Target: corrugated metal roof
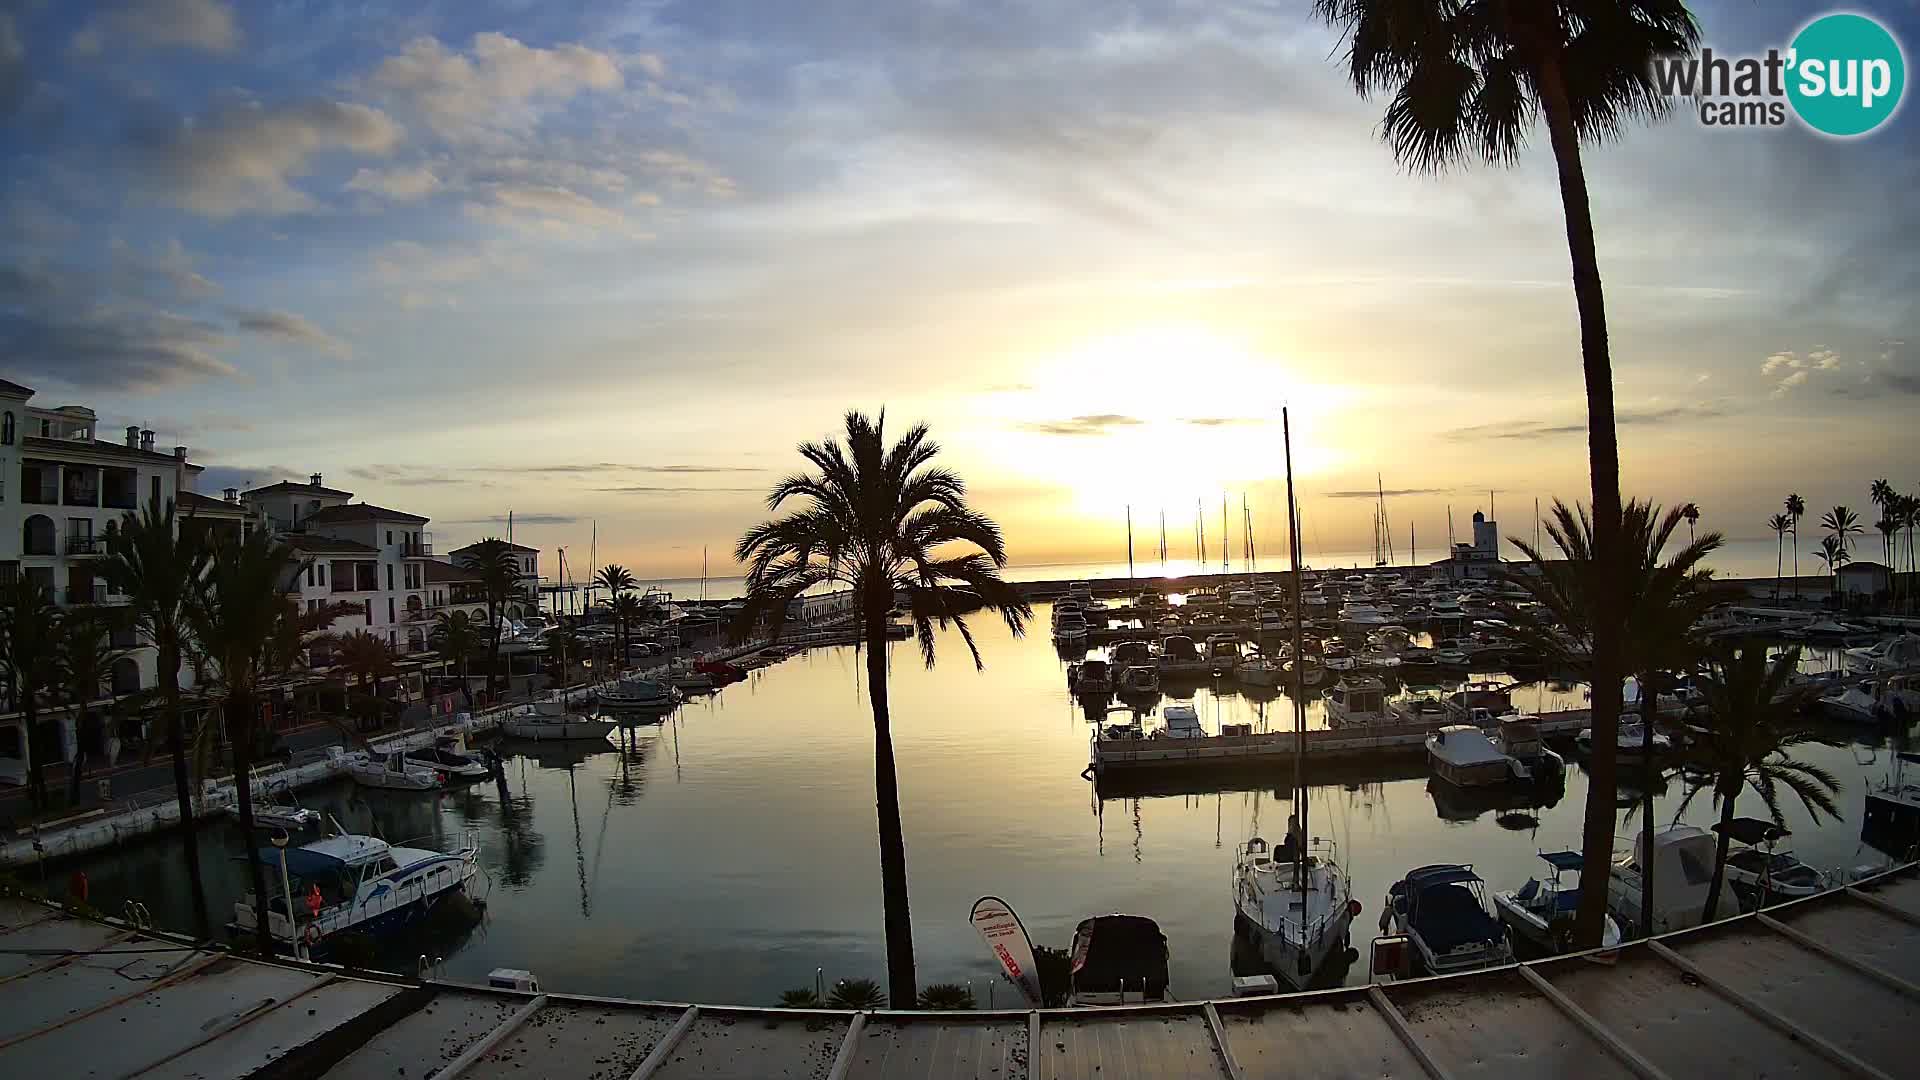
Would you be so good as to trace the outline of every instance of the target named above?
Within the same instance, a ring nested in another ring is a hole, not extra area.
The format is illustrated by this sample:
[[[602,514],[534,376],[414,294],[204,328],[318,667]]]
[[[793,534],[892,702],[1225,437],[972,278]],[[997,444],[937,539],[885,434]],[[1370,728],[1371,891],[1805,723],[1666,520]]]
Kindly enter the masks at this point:
[[[1365,1076],[1496,1077],[1767,1075],[1888,1077],[1912,1075],[1912,1033],[1920,1022],[1920,868],[1909,866],[1856,886],[1604,954],[1589,954],[1458,976],[1290,996],[1098,1010],[861,1013],[683,1005],[503,991],[360,975],[318,966],[252,961],[126,926],[78,920],[25,901],[0,901],[0,1074],[24,1075],[242,1078],[262,1068],[351,1080],[398,1077],[716,1078],[813,1077],[823,1080],[921,1080],[969,1076],[1013,1080],[1100,1080]]]

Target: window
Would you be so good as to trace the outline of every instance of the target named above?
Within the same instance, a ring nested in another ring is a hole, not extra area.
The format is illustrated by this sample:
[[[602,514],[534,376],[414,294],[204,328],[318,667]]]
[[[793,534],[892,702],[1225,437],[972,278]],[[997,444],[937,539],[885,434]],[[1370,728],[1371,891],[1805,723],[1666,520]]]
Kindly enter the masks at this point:
[[[373,607],[370,599],[363,601],[363,612],[366,624],[370,626],[373,619]]]
[[[394,587],[393,578],[393,564],[389,563],[385,566],[386,587],[388,591],[392,591]]]
[[[9,409],[0,420],[0,445],[12,445],[15,441],[15,414]]]
[[[397,621],[395,615],[395,602],[393,596],[387,597],[388,619],[390,623]]]
[[[315,568],[314,564],[309,564],[306,569],[305,577],[307,586],[311,587],[315,585]]]
[[[157,508],[159,507],[161,495],[160,488],[161,481],[160,476],[156,474],[150,478],[151,504]]]
[[[317,564],[318,574],[318,583],[323,586],[327,584],[327,564],[322,563]]]
[[[397,633],[391,629],[389,632],[389,647],[397,647]]]
[[[393,533],[390,529],[385,532],[385,543],[389,546],[393,544]]]

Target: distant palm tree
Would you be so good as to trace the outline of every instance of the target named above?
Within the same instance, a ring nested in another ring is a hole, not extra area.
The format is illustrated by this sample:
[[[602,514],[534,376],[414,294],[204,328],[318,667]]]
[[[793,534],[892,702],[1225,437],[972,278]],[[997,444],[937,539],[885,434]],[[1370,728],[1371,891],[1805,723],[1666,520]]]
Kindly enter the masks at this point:
[[[188,641],[188,606],[203,587],[209,558],[201,529],[180,529],[173,500],[149,502],[141,513],[129,512],[106,534],[107,557],[98,564],[101,574],[114,591],[127,597],[126,610],[140,636],[156,649],[157,687],[162,706],[161,725],[165,730],[179,812],[179,830],[193,904],[196,931],[202,939],[211,935],[209,908],[201,872],[186,748],[187,725],[180,685],[180,673]]]
[[[1700,565],[1724,540],[1719,532],[1709,532],[1663,561],[1664,552],[1684,515],[1684,507],[1661,513],[1653,504],[1631,499],[1622,510],[1625,561],[1609,587],[1596,571],[1593,557],[1594,525],[1586,510],[1555,501],[1546,530],[1564,557],[1551,560],[1522,540],[1513,542],[1530,560],[1527,571],[1510,577],[1539,606],[1535,609],[1507,608],[1506,613],[1527,643],[1575,670],[1592,668],[1586,651],[1597,616],[1594,596],[1611,587],[1625,611],[1626,668],[1639,678],[1643,728],[1642,757],[1647,770],[1641,779],[1644,831],[1652,833],[1651,799],[1656,788],[1652,740],[1661,673],[1689,666],[1701,649],[1692,628],[1713,602],[1706,588],[1713,573]],[[1609,717],[1596,705],[1591,718],[1593,737],[1588,774],[1614,770],[1617,741],[1618,709]],[[1598,880],[1588,883],[1602,891],[1610,862],[1615,804],[1609,801],[1603,822],[1588,822],[1584,844],[1607,855],[1594,858]],[[1642,890],[1643,925],[1651,925],[1653,884],[1650,875]]]
[[[1781,589],[1781,579],[1783,572],[1784,544],[1785,535],[1793,526],[1791,518],[1783,513],[1776,513],[1767,520],[1767,527],[1776,533],[1776,581],[1773,598],[1778,599]]]
[[[1851,536],[1859,534],[1862,530],[1857,514],[1844,505],[1837,505],[1828,511],[1822,518],[1821,527],[1838,540],[1842,552],[1849,550]]]
[[[468,673],[469,659],[485,643],[482,634],[466,611],[454,610],[437,613],[429,639],[434,649],[443,657],[457,660],[463,696],[468,711],[472,712],[474,707]]]
[[[1793,550],[1794,556],[1793,563],[1795,570],[1795,585],[1793,594],[1796,599],[1800,596],[1798,566],[1798,521],[1806,512],[1806,503],[1798,493],[1790,493],[1784,501],[1784,508],[1792,522]]]
[[[57,645],[64,698],[74,711],[75,735],[75,752],[70,774],[69,805],[77,805],[80,800],[84,774],[90,756],[99,752],[103,739],[93,705],[107,694],[105,688],[111,680],[112,666],[125,652],[113,647],[104,615],[96,611],[75,610],[67,613],[60,623]]]
[[[1697,504],[1689,502],[1681,509],[1681,513],[1689,525],[1689,543],[1693,541],[1695,527],[1701,515]]]
[[[4,681],[12,710],[20,712],[27,736],[28,786],[35,804],[43,810],[51,807],[44,774],[45,762],[55,754],[56,739],[42,715],[40,696],[56,691],[62,684],[61,612],[53,603],[51,589],[21,575],[0,589],[0,678]]]
[[[645,608],[640,598],[630,592],[620,592],[611,597],[606,603],[610,613],[618,624],[621,658],[609,667],[625,667],[630,653],[630,626],[643,617]]]
[[[382,724],[380,688],[382,678],[395,672],[393,651],[385,640],[364,630],[357,630],[334,638],[335,664],[357,679],[365,694],[365,710],[362,721],[362,730],[377,730]]]
[[[520,595],[518,560],[507,542],[489,536],[462,554],[462,566],[479,576],[487,607],[489,628],[488,667],[489,689],[496,688],[504,610],[509,602]]]
[[[1693,17],[1680,0],[1647,0],[1619,5],[1540,0],[1534,3],[1438,4],[1422,0],[1314,0],[1314,14],[1346,36],[1348,75],[1359,94],[1392,93],[1380,127],[1396,158],[1413,169],[1436,172],[1471,159],[1509,166],[1518,160],[1536,118],[1543,118],[1557,168],[1579,321],[1587,407],[1596,571],[1605,578],[1616,568],[1621,521],[1618,442],[1604,300],[1581,146],[1617,137],[1633,120],[1662,117],[1670,106],[1653,79],[1654,58],[1691,53],[1700,35]],[[1622,619],[1612,586],[1601,586],[1593,597],[1597,617],[1592,627],[1595,712],[1617,714],[1622,676]],[[1590,777],[1586,816],[1591,828],[1605,818],[1610,846],[1614,778],[1609,754],[1605,773]],[[1586,897],[1576,940],[1597,947],[1603,927],[1602,897]],[[1611,848],[1588,862],[1604,869]]]
[[[999,526],[966,504],[964,483],[956,474],[929,464],[939,451],[924,425],[914,426],[889,447],[884,430],[885,412],[876,420],[852,410],[844,417],[845,439],[801,444],[799,451],[816,472],[792,474],[776,484],[766,500],[771,513],[792,499],[805,500],[805,508],[749,528],[736,545],[735,560],[749,566],[745,610],[733,629],[739,636],[763,618],[777,639],[794,599],[814,588],[832,584],[849,586],[859,605],[875,734],[875,779],[889,990],[893,1001],[912,1002],[917,997],[906,861],[891,729],[887,663],[889,611],[902,596],[916,628],[924,663],[931,668],[935,660],[934,624],[955,626],[978,668],[984,666],[963,614],[983,607],[1000,616],[1015,635],[1022,634],[1032,611],[1017,589],[999,577],[1007,555]]]
[[[596,589],[604,589],[608,592],[607,604],[611,610],[617,600],[635,588],[636,582],[632,574],[625,568],[617,564],[610,564],[601,568],[595,576],[593,584]],[[616,610],[615,616],[618,621],[619,659],[614,667],[624,666],[629,653],[629,642],[627,621]]]
[[[1903,523],[1894,514],[1891,508],[1884,512],[1880,519],[1875,524],[1875,528],[1883,535],[1883,552],[1890,575],[1890,588],[1896,583],[1898,570],[1895,564],[1895,545]]]
[[[1716,861],[1702,919],[1710,919],[1718,908],[1729,844],[1728,827],[1735,817],[1735,801],[1750,786],[1763,800],[1770,819],[1784,825],[1778,792],[1783,787],[1797,795],[1816,824],[1823,813],[1836,819],[1841,817],[1833,796],[1841,790],[1835,775],[1820,766],[1795,760],[1788,751],[1797,746],[1818,740],[1802,723],[1803,699],[1789,692],[1790,680],[1799,667],[1800,651],[1796,646],[1769,663],[1764,642],[1719,646],[1712,658],[1712,674],[1705,683],[1707,732],[1694,750],[1699,764],[1711,772],[1713,797],[1721,812]],[[1699,787],[1689,791],[1678,809],[1683,813]]]
[[[1838,572],[1852,559],[1836,535],[1829,535],[1822,538],[1821,548],[1814,553],[1826,566],[1828,575],[1832,578],[1831,590],[1836,602],[1842,601]]]
[[[1870,499],[1874,505],[1880,509],[1882,521],[1890,519],[1897,494],[1888,480],[1883,478],[1873,481],[1870,487]],[[1890,539],[1883,530],[1883,556],[1891,568],[1893,557],[1893,552]]]
[[[241,836],[255,837],[250,770],[259,733],[260,684],[272,674],[271,665],[288,605],[287,594],[302,566],[292,548],[272,538],[266,530],[256,530],[240,541],[216,538],[203,589],[192,597],[187,607],[192,636],[221,697],[221,711],[230,752]],[[247,843],[245,855],[255,902],[257,943],[263,954],[273,950],[264,872],[256,845]]]

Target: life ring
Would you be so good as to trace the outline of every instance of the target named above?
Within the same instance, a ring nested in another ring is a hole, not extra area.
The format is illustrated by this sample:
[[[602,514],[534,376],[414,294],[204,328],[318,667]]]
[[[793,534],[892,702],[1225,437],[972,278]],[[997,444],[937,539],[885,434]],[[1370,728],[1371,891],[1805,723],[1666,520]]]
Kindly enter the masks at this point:
[[[316,923],[309,922],[303,935],[305,943],[309,946],[317,945],[322,936]]]

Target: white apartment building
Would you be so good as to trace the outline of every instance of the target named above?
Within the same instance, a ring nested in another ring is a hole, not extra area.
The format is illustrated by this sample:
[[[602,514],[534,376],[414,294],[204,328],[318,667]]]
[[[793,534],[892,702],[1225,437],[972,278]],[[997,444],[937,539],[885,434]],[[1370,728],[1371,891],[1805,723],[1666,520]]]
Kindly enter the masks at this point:
[[[248,491],[240,498],[270,522],[280,536],[308,562],[296,585],[299,602],[310,611],[324,602],[352,604],[359,612],[336,619],[330,628],[336,634],[364,630],[384,640],[398,654],[425,650],[431,616],[427,609],[426,563],[432,556],[431,535],[423,530],[429,518],[375,505],[349,502],[353,493],[324,487],[320,473],[314,473],[307,484],[284,482]]]
[[[524,599],[509,605],[504,613],[507,618],[518,620],[539,613],[542,588],[539,567],[540,549],[502,541],[506,548],[513,556],[519,571],[518,583]],[[464,566],[466,557],[478,551],[483,540],[449,552],[445,558],[453,566]]]

